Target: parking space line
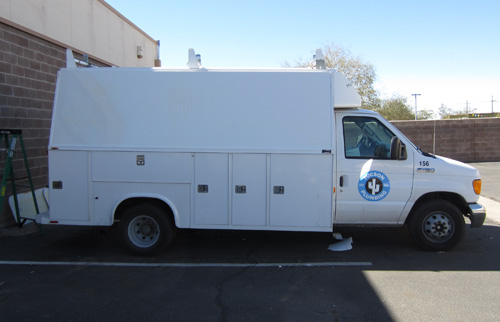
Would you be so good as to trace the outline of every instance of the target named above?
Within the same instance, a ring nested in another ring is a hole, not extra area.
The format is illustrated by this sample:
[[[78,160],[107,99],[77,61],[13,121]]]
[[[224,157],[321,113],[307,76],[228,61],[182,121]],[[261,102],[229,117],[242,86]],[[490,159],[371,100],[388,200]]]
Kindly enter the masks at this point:
[[[53,266],[89,266],[112,267],[157,267],[190,268],[264,268],[275,267],[279,268],[286,267],[325,267],[348,266],[372,266],[372,262],[326,262],[292,263],[137,263],[115,262],[85,262],[39,261],[0,261],[0,265],[10,265]]]

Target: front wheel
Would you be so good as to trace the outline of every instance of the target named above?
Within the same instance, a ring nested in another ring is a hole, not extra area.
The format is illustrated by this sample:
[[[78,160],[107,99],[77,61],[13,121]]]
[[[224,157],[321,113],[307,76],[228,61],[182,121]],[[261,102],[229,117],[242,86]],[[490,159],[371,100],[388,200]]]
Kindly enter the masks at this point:
[[[415,241],[422,249],[430,251],[445,251],[454,247],[461,239],[465,231],[465,224],[463,216],[455,205],[447,201],[441,200],[435,200],[424,204],[414,213],[409,223],[410,234]]]
[[[139,204],[130,208],[123,214],[120,226],[121,230],[122,238],[128,251],[135,255],[148,256],[156,255],[164,250],[173,239],[175,227],[171,222],[166,212],[160,208],[150,204]]]

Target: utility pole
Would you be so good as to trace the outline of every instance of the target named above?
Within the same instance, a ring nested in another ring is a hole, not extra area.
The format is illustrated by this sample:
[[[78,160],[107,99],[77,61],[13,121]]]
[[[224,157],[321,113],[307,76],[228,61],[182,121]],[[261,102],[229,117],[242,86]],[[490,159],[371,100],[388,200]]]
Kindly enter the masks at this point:
[[[422,94],[410,94],[415,97],[415,120],[417,120],[417,96],[419,96]]]
[[[493,95],[491,101],[492,106],[491,104],[492,108],[492,115],[494,112],[494,107],[493,109],[494,105],[494,101],[495,102],[497,101],[493,99]]]
[[[468,110],[469,112],[468,105],[468,100],[466,100],[466,118],[468,118]]]

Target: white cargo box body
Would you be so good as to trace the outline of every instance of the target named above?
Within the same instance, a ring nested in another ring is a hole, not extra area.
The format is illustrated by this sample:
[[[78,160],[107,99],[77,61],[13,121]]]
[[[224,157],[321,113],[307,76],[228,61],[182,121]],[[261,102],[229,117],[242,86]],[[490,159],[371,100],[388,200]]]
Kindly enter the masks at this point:
[[[105,68],[101,69],[66,69],[59,72],[50,145],[62,149],[95,150],[145,150],[189,152],[270,152],[315,153],[332,146],[331,126],[333,106],[355,107],[360,105],[359,97],[353,87],[346,87],[345,78],[333,71],[291,70],[282,71],[192,70],[169,71],[158,69],[124,69]],[[334,102],[334,92],[338,86],[338,102]],[[343,93],[347,88],[352,96]]]
[[[50,223],[85,225],[112,225],[117,208],[126,201],[136,198],[148,198],[162,201],[171,208],[177,228],[211,228],[331,231],[333,222],[334,153],[335,148],[333,107],[359,107],[360,97],[339,73],[329,70],[194,70],[131,69],[104,68],[100,69],[64,69],[59,72],[49,149],[49,165],[51,209]]]

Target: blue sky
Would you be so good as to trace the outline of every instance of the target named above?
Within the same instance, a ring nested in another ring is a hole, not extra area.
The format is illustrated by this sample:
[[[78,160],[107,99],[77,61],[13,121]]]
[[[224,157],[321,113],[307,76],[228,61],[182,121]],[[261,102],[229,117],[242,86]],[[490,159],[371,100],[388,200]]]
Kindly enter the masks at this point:
[[[199,1],[107,0],[107,2],[152,37],[161,41],[161,53],[162,65],[166,67],[185,67],[188,47],[201,54],[204,67],[281,67],[285,61],[293,64],[296,60],[309,60],[314,50],[330,43],[340,45],[374,66],[378,76],[376,87],[384,98],[396,94],[407,97],[410,106],[414,107],[413,93],[419,93],[418,109],[435,110],[442,104],[456,110],[465,109],[466,103],[478,112],[491,112],[491,97],[498,101],[494,105],[495,112],[500,112],[500,0],[461,1],[457,0],[385,1],[347,0],[315,1]]]

